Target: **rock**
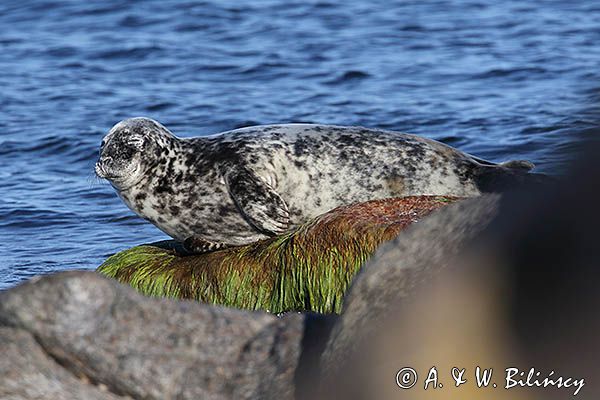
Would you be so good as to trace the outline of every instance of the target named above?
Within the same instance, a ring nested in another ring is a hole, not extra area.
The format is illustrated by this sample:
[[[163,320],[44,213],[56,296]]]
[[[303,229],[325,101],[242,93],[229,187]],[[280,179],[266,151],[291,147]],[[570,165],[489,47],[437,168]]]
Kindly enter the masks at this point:
[[[340,313],[344,293],[355,274],[380,244],[395,237],[400,231],[435,210],[458,200],[457,198],[438,196],[416,196],[372,201],[337,208],[287,234],[257,243],[199,255],[184,255],[174,242],[163,242],[135,247],[112,256],[98,268],[99,272],[128,284],[145,294],[194,300],[252,310],[258,309],[278,313],[289,311],[308,311],[324,313]]]
[[[0,294],[0,340],[4,341],[0,380],[0,393],[16,398],[29,399],[42,392],[56,395],[47,398],[86,398],[111,399],[117,396],[129,396],[135,399],[266,398],[290,398],[293,394],[293,379],[300,352],[300,344],[303,333],[303,316],[294,314],[279,318],[267,313],[247,312],[190,302],[147,298],[118,283],[91,272],[66,272],[33,280]],[[97,387],[107,388],[104,392]]]
[[[369,381],[363,377],[351,378],[359,365],[364,364],[364,374],[373,366],[366,361],[370,359],[369,352],[377,341],[380,332],[390,328],[390,323],[398,321],[396,312],[399,305],[403,305],[410,301],[423,286],[429,284],[433,278],[441,273],[470,240],[480,234],[498,212],[499,195],[491,195],[483,197],[465,200],[439,211],[404,231],[395,239],[382,246],[357,276],[350,289],[344,303],[344,311],[332,329],[320,361],[321,372],[327,382],[327,386],[338,395],[351,395],[357,398]],[[393,378],[395,374],[404,364],[396,365],[384,356],[391,370],[385,372],[385,377],[392,377],[391,387],[395,389]],[[388,355],[397,354],[395,346],[402,346],[401,340],[398,344],[389,343]],[[409,326],[402,324],[402,329],[409,330]]]
[[[8,400],[55,399],[69,399],[114,400],[122,398],[78,378],[61,367],[52,356],[46,353],[30,332],[21,329],[2,326],[0,330],[0,347],[2,351],[2,357],[0,357],[0,398]]]
[[[451,258],[471,239],[483,230],[497,213],[499,198],[498,194],[466,200],[442,210],[402,233],[394,240],[382,246],[376,254],[365,266],[352,285],[344,304],[344,312],[335,327],[329,340],[327,349],[323,357],[325,365],[341,365],[344,361],[344,357],[350,354],[358,341],[358,335],[369,336],[371,331],[380,327],[389,317],[390,307],[411,295],[418,285],[429,280],[443,268]]]

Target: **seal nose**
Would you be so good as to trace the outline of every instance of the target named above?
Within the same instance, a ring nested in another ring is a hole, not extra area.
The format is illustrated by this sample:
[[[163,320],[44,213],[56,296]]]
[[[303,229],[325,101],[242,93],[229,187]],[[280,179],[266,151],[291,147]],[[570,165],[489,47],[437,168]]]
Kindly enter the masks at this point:
[[[99,160],[95,165],[95,172],[98,177],[103,178],[105,177],[104,171],[103,171]]]
[[[102,178],[106,178],[107,175],[105,170],[105,166],[111,167],[109,166],[112,164],[113,158],[109,156],[105,156],[107,157],[102,157],[96,162],[95,167],[95,171],[98,176]]]

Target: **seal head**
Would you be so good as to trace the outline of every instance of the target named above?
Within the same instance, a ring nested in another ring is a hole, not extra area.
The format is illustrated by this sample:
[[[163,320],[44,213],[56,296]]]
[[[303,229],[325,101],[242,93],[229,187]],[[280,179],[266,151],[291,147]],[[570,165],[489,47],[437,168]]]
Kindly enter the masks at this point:
[[[107,179],[118,191],[126,190],[138,184],[157,163],[158,158],[167,146],[174,138],[173,134],[166,128],[158,122],[144,118],[133,118],[118,122],[102,140],[99,159],[95,166],[95,173],[101,178]]]

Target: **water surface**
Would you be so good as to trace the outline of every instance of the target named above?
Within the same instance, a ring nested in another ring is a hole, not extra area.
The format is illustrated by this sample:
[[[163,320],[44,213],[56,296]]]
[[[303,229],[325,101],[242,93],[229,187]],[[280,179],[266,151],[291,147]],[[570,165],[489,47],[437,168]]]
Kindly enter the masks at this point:
[[[137,244],[166,238],[158,229],[134,216],[118,199],[110,186],[93,178],[93,166],[102,135],[115,123],[127,117],[143,115],[158,119],[180,136],[202,135],[254,124],[307,122],[370,126],[410,132],[432,137],[494,162],[519,157],[536,162],[539,171],[561,174],[567,161],[582,145],[582,140],[597,133],[600,92],[600,3],[591,1],[541,1],[534,5],[519,1],[360,1],[356,0],[320,1],[86,1],[2,1],[0,7],[0,288],[5,288],[36,274],[68,269],[93,269],[112,253]]]

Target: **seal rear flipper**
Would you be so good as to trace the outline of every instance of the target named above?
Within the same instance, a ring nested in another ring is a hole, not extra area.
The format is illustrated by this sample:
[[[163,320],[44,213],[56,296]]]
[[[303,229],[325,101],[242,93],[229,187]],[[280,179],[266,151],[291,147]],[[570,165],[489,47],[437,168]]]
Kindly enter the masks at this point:
[[[258,231],[272,235],[281,233],[287,230],[290,226],[290,217],[287,205],[278,193],[263,179],[253,171],[244,167],[235,167],[225,175],[225,179],[229,193],[238,208],[249,223],[255,227]]]
[[[528,171],[532,170],[536,166],[532,162],[525,160],[511,160],[500,163],[491,162],[471,155],[468,156],[477,163],[483,166],[504,167],[504,168],[521,170]]]
[[[526,160],[512,160],[504,162],[503,162],[498,165],[505,168],[514,169],[516,169],[525,171],[529,171],[533,169],[535,166],[534,164]]]
[[[541,173],[535,173],[529,172],[529,166],[533,167],[532,163],[519,161],[511,161],[493,166],[480,166],[475,172],[475,179],[478,189],[482,192],[502,192],[513,189],[534,189],[540,186],[546,186],[555,182],[555,178]]]

